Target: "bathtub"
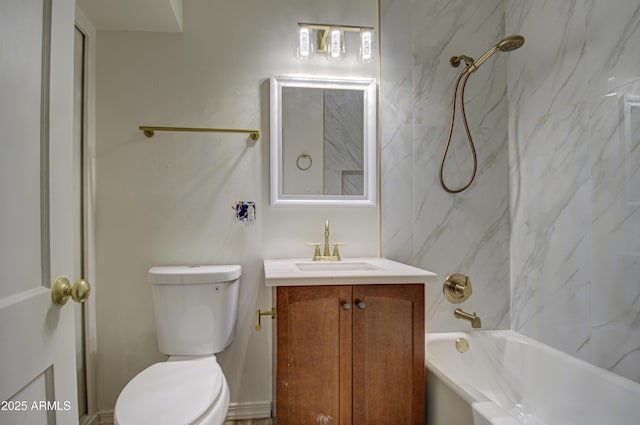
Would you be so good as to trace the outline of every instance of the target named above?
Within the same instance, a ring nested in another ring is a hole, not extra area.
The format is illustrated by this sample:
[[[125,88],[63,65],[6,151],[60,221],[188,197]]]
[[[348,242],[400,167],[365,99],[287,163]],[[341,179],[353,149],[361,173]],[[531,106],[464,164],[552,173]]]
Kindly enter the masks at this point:
[[[512,331],[479,331],[481,332],[431,333],[426,334],[427,394],[427,425],[433,425],[575,425],[640,425],[640,385]],[[460,353],[455,345],[459,337],[468,341],[468,351]]]

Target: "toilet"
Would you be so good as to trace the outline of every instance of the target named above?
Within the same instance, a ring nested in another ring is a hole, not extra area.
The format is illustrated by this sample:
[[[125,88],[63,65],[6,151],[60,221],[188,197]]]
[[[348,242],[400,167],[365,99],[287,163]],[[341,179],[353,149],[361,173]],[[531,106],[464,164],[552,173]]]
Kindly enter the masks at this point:
[[[148,273],[148,279],[151,284],[157,332],[159,351],[170,356],[167,361],[154,364],[136,375],[124,388],[117,399],[114,411],[114,425],[140,425],[145,424],[164,425],[223,425],[227,414],[230,396],[228,384],[214,354],[221,352],[230,345],[234,337],[241,269],[241,265],[208,265],[201,266],[152,267]]]

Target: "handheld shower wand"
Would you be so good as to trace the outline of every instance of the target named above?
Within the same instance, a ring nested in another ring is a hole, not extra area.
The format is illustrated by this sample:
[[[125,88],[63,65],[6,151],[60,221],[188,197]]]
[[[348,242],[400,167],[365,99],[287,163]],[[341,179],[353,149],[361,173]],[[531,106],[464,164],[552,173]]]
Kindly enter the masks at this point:
[[[509,52],[517,49],[523,45],[525,41],[524,37],[520,35],[511,35],[504,38],[498,43],[485,52],[477,61],[470,57],[465,55],[455,56],[450,59],[450,62],[453,67],[458,67],[463,60],[466,66],[460,73],[457,78],[453,95],[451,119],[447,143],[442,157],[439,174],[440,183],[444,190],[450,193],[458,193],[467,189],[471,184],[475,178],[477,167],[477,157],[474,143],[467,122],[464,104],[464,93],[467,81],[471,74],[475,71],[496,52]],[[463,80],[461,90],[460,103],[464,127],[473,157],[473,169],[471,177],[465,185],[457,189],[451,189],[445,184],[443,174],[444,165],[450,144],[454,126],[457,94],[461,80]]]
[[[503,52],[509,52],[517,49],[524,44],[524,37],[517,35],[512,35],[504,38],[497,44],[488,50],[477,60],[470,65],[467,71],[469,73],[473,73],[487,60],[495,53],[498,51]]]

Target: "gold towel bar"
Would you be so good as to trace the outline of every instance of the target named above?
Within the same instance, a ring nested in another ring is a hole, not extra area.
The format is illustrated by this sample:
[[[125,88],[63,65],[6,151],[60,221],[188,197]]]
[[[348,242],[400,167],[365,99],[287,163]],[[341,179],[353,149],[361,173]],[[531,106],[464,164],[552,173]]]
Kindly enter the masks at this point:
[[[139,129],[142,130],[147,137],[152,137],[155,131],[167,131],[190,132],[211,132],[234,133],[248,133],[250,138],[255,141],[259,139],[260,135],[259,130],[237,129],[204,128],[180,127],[172,127],[150,126],[139,126]]]

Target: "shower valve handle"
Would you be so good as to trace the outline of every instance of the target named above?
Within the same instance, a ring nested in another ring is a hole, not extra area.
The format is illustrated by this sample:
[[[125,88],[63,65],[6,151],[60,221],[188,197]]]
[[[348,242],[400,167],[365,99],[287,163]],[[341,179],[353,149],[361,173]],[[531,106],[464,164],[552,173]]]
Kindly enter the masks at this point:
[[[446,299],[450,302],[456,304],[462,303],[472,295],[472,286],[469,277],[463,274],[455,273],[447,277],[443,285],[443,292]]]

